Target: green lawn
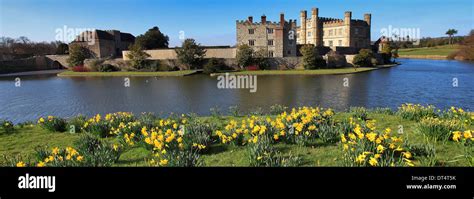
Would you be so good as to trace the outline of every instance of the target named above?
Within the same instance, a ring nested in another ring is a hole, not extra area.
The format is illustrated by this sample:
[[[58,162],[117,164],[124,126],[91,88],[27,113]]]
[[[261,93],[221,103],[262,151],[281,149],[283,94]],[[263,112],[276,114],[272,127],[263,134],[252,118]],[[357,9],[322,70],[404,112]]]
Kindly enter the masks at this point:
[[[409,55],[426,55],[443,56],[447,56],[456,51],[460,49],[458,45],[445,45],[443,46],[430,47],[422,48],[413,48],[401,49],[397,52],[402,56],[405,55],[411,56]]]
[[[36,146],[63,147],[70,146],[74,146],[74,141],[78,139],[80,135],[67,133],[55,133],[49,132],[37,126],[34,125],[21,128],[17,127],[17,132],[9,134],[5,134],[0,131],[0,158],[4,155],[11,156],[20,155],[32,155]],[[316,141],[306,146],[301,146],[285,144],[276,144],[276,148],[285,155],[289,154],[298,156],[302,158],[302,166],[342,166],[342,150],[340,144],[327,144],[320,141]],[[210,147],[208,152],[202,156],[202,158],[206,166],[249,166],[247,150],[245,146],[224,145],[219,143],[214,143]],[[377,129],[391,128],[395,133],[402,124],[405,133],[401,135],[409,144],[422,145],[425,143],[423,136],[416,132],[416,122],[402,119],[399,116],[369,112],[369,118],[377,121]],[[437,166],[468,166],[467,160],[462,159],[457,161],[453,161],[455,157],[463,153],[463,146],[452,141],[449,141],[445,143],[439,142],[435,144],[437,157]],[[150,152],[140,147],[134,147],[124,152],[115,166],[146,166],[144,159],[150,156]],[[214,123],[220,126],[235,117],[223,117],[219,118],[211,117],[202,117],[203,120]],[[334,117],[339,120],[350,117],[350,113],[337,113]],[[424,166],[419,163],[415,158],[415,164],[418,166]],[[108,138],[109,141],[114,142],[116,138]],[[2,164],[3,159],[0,159],[0,167]]]
[[[164,77],[171,76],[184,76],[191,75],[197,73],[197,71],[195,70],[179,70],[181,71],[153,72],[140,72],[130,71],[126,72],[122,71],[118,72],[77,72],[69,71],[63,72],[58,74],[58,76],[63,77],[88,77],[107,76],[115,76],[126,77],[130,76],[139,77],[160,76]]]
[[[355,69],[353,68],[330,69],[326,69],[306,70],[301,69],[289,70],[263,70],[249,71],[245,71],[229,72],[229,74],[238,75],[328,75],[347,74],[363,72],[365,72],[378,69],[379,68],[365,67]],[[226,74],[224,73],[214,73],[216,74],[212,74],[212,76]]]

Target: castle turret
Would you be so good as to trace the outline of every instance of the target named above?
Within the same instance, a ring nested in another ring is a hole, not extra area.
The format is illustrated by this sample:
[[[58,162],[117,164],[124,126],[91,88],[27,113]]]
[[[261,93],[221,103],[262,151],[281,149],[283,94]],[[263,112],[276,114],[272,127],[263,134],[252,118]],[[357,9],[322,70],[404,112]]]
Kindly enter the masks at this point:
[[[345,32],[346,42],[347,42],[346,46],[352,46],[351,39],[351,24],[352,12],[348,11],[345,12],[344,20]]]
[[[266,17],[267,16],[263,15],[261,17],[261,22],[262,24],[266,24]]]
[[[371,25],[371,14],[366,13],[365,15],[364,13],[364,22],[365,20],[370,27]]]
[[[253,23],[253,17],[251,16],[248,17],[248,22],[251,23]]]
[[[312,43],[316,46],[320,46],[321,41],[319,31],[318,24],[319,26],[319,21],[318,8],[312,8],[312,10],[311,31],[313,36],[312,37]]]
[[[306,44],[307,43],[306,39],[306,35],[307,29],[306,30],[307,13],[304,9],[303,11],[301,11],[300,15],[301,25],[300,34],[301,40],[300,40],[302,44]]]
[[[368,24],[367,35],[367,39],[368,37],[367,43],[366,45],[370,46],[371,30],[371,14],[367,13],[365,14],[364,15],[364,21]]]

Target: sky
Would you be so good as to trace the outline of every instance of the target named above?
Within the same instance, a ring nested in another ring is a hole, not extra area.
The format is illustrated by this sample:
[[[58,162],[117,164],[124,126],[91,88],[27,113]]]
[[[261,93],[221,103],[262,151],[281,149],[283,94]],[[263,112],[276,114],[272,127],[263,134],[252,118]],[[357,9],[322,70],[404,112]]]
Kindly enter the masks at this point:
[[[364,13],[372,13],[372,41],[381,36],[381,32],[389,30],[409,30],[420,37],[436,37],[445,36],[445,32],[451,28],[458,30],[458,35],[467,35],[474,26],[474,0],[468,0],[231,0],[105,0],[0,0],[0,35],[14,38],[25,36],[34,41],[53,41],[61,38],[65,38],[77,31],[88,29],[117,30],[130,33],[136,36],[142,34],[151,27],[158,26],[163,33],[170,37],[170,46],[180,45],[180,31],[187,38],[194,38],[198,42],[204,45],[234,45],[236,41],[236,20],[243,20],[252,15],[255,21],[259,21],[261,15],[265,14],[270,21],[277,21],[281,12],[285,13],[285,19],[296,19],[300,25],[299,14],[301,10],[308,10],[308,15],[312,7],[319,7],[319,17],[343,18],[345,11],[352,11],[352,19],[363,19]]]

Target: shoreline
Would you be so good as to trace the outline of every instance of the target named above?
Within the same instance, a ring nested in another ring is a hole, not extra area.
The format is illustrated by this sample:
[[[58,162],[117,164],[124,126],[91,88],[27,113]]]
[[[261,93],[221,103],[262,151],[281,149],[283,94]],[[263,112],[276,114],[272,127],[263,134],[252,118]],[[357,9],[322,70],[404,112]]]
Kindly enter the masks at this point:
[[[245,71],[223,72],[215,73],[211,73],[210,76],[223,75],[227,73],[237,75],[336,75],[353,74],[367,72],[385,68],[390,68],[401,64],[387,64],[385,65],[381,65],[374,67],[361,67],[356,70],[353,68],[324,69],[306,70],[302,69],[284,70],[265,70]]]
[[[127,72],[122,71],[116,72],[78,72],[68,71],[57,74],[58,77],[178,77],[187,76],[195,74],[199,72],[198,70],[184,70],[182,71],[178,71],[156,72],[133,72],[125,71]]]
[[[420,59],[437,60],[449,60],[447,56],[439,55],[399,55],[398,59],[399,58],[406,59]]]

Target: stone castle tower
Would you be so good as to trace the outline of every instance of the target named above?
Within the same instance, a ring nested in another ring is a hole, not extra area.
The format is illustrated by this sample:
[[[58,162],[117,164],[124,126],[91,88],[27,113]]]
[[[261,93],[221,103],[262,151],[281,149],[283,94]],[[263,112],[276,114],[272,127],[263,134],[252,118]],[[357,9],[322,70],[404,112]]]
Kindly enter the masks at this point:
[[[343,19],[338,19],[322,17],[319,17],[319,8],[312,8],[310,18],[308,18],[306,10],[301,11],[300,14],[301,25],[297,29],[297,44],[312,44],[317,46],[340,47],[369,48],[370,42],[371,14],[364,14],[364,20],[358,20],[352,19],[352,12],[349,11],[345,12]]]

